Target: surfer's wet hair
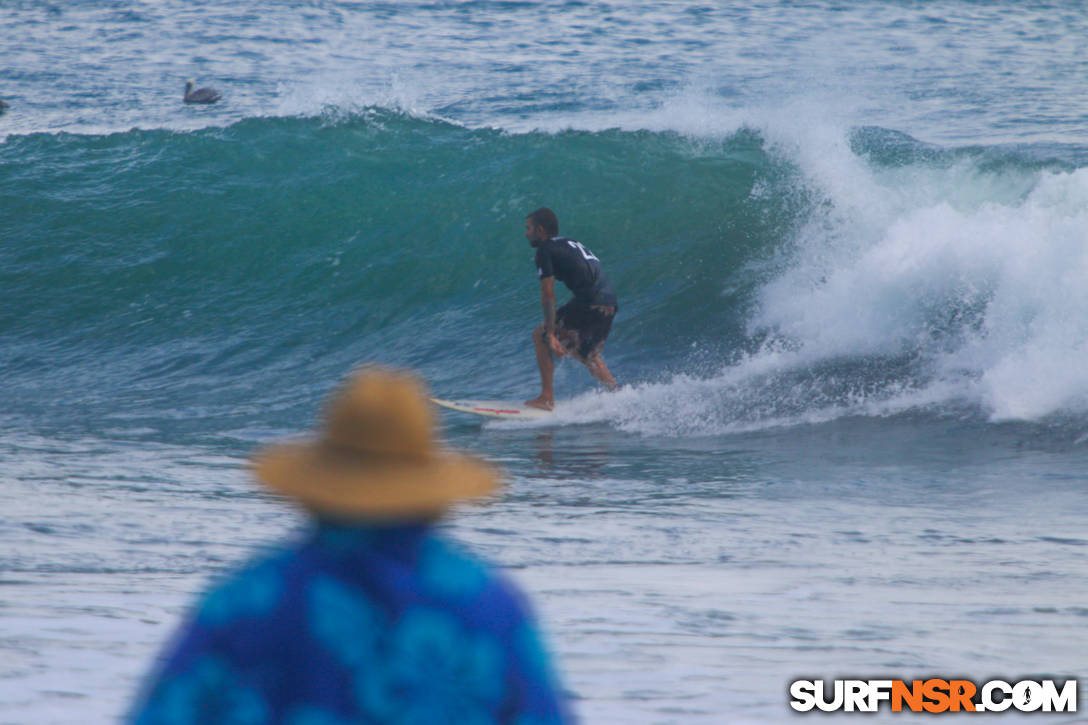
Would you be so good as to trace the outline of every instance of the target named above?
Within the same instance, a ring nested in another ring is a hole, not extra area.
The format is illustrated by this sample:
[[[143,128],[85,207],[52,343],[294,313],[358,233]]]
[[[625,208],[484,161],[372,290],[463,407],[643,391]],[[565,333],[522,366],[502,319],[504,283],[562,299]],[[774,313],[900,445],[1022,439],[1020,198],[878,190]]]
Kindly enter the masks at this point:
[[[545,233],[553,237],[558,235],[558,222],[556,214],[550,208],[540,208],[533,212],[527,217],[534,225],[542,228]]]

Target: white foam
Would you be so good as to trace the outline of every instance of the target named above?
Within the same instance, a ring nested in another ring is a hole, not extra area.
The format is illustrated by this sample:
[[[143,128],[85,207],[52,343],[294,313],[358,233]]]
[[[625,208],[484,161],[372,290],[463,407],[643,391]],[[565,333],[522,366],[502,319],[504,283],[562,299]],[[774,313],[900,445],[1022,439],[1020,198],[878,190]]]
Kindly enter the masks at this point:
[[[790,153],[817,196],[824,200],[792,241],[783,270],[761,288],[747,329],[752,338],[767,337],[762,349],[709,376],[681,375],[607,396],[591,394],[570,402],[561,415],[567,421],[607,420],[630,431],[667,435],[715,434],[825,421],[848,415],[886,416],[907,411],[972,407],[991,420],[1039,421],[1053,415],[1088,415],[1088,169],[1060,173],[1012,163],[991,171],[969,158],[950,164],[918,164],[895,168],[874,167],[848,149],[846,130],[829,124],[805,129],[790,121],[766,124],[763,131],[781,153]]]

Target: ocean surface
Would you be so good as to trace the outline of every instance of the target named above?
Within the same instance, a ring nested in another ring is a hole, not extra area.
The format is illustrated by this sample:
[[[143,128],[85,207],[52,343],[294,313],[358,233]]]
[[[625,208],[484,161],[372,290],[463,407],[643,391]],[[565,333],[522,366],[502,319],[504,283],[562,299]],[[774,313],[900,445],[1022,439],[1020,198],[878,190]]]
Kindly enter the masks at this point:
[[[507,570],[535,602],[579,714],[586,723],[800,723],[788,705],[788,683],[799,678],[1081,679],[1081,714],[975,716],[969,722],[1083,723],[1088,702],[1088,9],[1083,2],[354,2],[329,0],[112,2],[24,0],[0,3],[0,186],[0,724],[116,723],[199,591],[224,572],[300,529],[302,516],[252,483],[246,461],[261,444],[312,430],[326,395],[360,363],[413,367],[442,397],[532,398],[540,389],[529,333],[540,317],[538,286],[522,220],[539,205],[556,209],[562,229],[600,256],[622,306],[605,355],[623,390],[605,395],[576,362],[557,369],[558,414],[545,424],[492,423],[443,412],[441,438],[505,467],[509,483],[496,501],[455,511],[449,533]],[[184,106],[181,89],[189,77],[224,94],[215,106]],[[930,722],[926,717],[889,713],[806,717],[823,721]]]

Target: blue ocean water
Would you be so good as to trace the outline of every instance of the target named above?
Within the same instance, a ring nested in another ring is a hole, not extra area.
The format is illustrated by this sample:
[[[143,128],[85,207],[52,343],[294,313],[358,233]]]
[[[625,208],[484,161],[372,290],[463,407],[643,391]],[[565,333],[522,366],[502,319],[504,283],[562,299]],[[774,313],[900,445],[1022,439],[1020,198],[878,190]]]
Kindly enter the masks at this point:
[[[522,228],[525,213],[545,204],[602,259],[622,302],[606,358],[624,389],[606,396],[572,363],[558,368],[559,413],[549,425],[494,424],[443,413],[442,437],[506,467],[510,482],[499,500],[455,513],[451,533],[510,570],[539,607],[578,710],[587,722],[707,723],[791,721],[787,683],[800,677],[1085,677],[1088,522],[1088,106],[1088,17],[1081,3],[300,2],[27,2],[0,5],[0,96],[10,104],[0,127],[0,723],[113,722],[195,595],[213,577],[301,524],[296,512],[253,486],[245,462],[258,445],[312,428],[324,397],[355,365],[376,361],[416,368],[442,396],[530,398],[539,385],[528,334],[539,318],[537,282]],[[184,106],[180,93],[187,77],[224,93],[216,106]]]

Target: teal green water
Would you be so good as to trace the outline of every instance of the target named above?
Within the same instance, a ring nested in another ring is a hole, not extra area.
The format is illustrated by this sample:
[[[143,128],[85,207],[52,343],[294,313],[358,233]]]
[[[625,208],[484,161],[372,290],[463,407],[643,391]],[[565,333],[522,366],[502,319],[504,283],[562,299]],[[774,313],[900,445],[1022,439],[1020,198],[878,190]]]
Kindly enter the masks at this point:
[[[530,250],[520,233],[526,212],[546,203],[562,211],[563,231],[592,244],[615,281],[624,308],[608,353],[623,382],[663,384],[679,374],[744,378],[715,388],[746,405],[733,407],[703,433],[725,432],[731,421],[751,426],[848,414],[917,392],[924,398],[897,409],[973,407],[981,419],[1000,413],[977,384],[1032,342],[1020,322],[1002,317],[1005,298],[1018,294],[1006,246],[1021,251],[1035,242],[1009,233],[951,271],[945,263],[951,248],[930,249],[893,235],[917,214],[938,213],[933,232],[954,238],[1000,222],[1001,215],[1039,206],[1052,224],[1076,223],[1081,196],[1049,208],[1039,189],[1054,183],[1080,193],[1079,150],[1044,146],[940,148],[876,127],[858,127],[813,179],[804,156],[750,128],[707,140],[664,132],[609,131],[514,134],[375,110],[344,118],[258,119],[196,132],[134,131],[103,136],[35,135],[10,139],[1,148],[0,204],[7,223],[2,276],[4,373],[15,385],[7,415],[49,428],[63,404],[65,425],[91,432],[135,395],[143,416],[183,419],[163,426],[165,443],[189,429],[209,432],[248,425],[293,427],[292,395],[310,401],[355,365],[376,360],[419,368],[444,395],[530,396],[535,372],[525,338],[538,312]],[[1081,413],[1080,375],[1066,370],[1068,388],[1031,420]],[[818,174],[841,171],[842,163],[861,169],[872,198],[855,200]],[[1011,313],[1057,325],[1070,304],[1056,292]],[[904,266],[877,290],[859,244]],[[1028,269],[1028,284],[1042,282],[1056,258]],[[1062,341],[1048,339],[1038,354],[1062,357]],[[869,306],[871,319],[850,318],[854,302]],[[587,390],[585,381],[563,381],[573,393]],[[983,353],[1004,335],[1006,347]],[[811,295],[804,314],[792,307]],[[920,222],[908,234],[929,233]]]
[[[28,393],[41,401],[45,387],[84,374],[96,377],[90,396],[123,398],[133,379],[170,385],[198,375],[229,381],[246,377],[254,393],[276,379],[288,385],[318,380],[325,386],[356,362],[373,359],[423,367],[438,387],[468,391],[482,374],[491,382],[478,393],[522,394],[530,372],[524,342],[537,308],[531,251],[521,233],[526,210],[547,203],[564,210],[565,228],[594,243],[616,279],[630,324],[616,338],[613,355],[630,376],[646,377],[683,357],[692,342],[735,344],[741,336],[744,292],[722,300],[721,286],[752,257],[772,251],[804,211],[805,200],[793,198],[791,164],[767,153],[758,135],[747,131],[716,142],[696,142],[677,135],[621,132],[512,135],[376,111],[348,120],[263,119],[196,133],[131,132],[100,137],[35,135],[4,144],[3,215],[11,221],[3,261],[3,332],[17,354],[7,358],[6,373],[28,381]],[[779,186],[781,192],[755,204],[748,197],[754,185]],[[226,409],[259,399],[223,400],[217,389],[217,402]]]

